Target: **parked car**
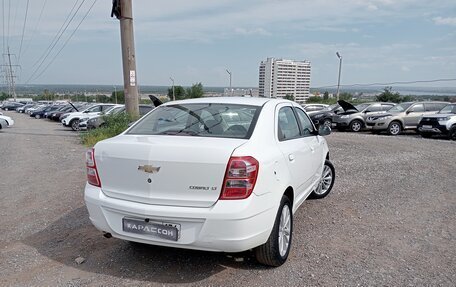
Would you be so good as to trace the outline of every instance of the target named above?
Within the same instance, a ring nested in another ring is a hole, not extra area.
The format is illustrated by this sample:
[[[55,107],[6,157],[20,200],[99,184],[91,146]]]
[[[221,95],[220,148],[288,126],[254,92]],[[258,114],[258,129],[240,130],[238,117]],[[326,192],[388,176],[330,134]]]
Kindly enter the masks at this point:
[[[24,104],[19,102],[4,102],[1,108],[6,111],[11,110],[17,110],[15,109],[23,106],[24,106]]]
[[[344,111],[343,110],[338,104],[334,104],[334,105],[329,106],[325,109],[316,111],[312,111],[308,112],[307,113],[315,125],[317,127],[318,127],[322,124],[329,127],[332,127],[332,120],[335,115],[340,113]]]
[[[20,107],[18,107],[16,108],[16,112],[23,113],[25,112],[25,109],[32,107],[36,105],[36,103],[29,103],[24,105]]]
[[[48,117],[50,120],[59,121],[61,115],[68,113],[77,111],[74,106],[70,105],[65,105],[59,109],[52,112]]]
[[[58,109],[60,107],[56,106],[45,106],[41,108],[31,112],[30,115],[30,117],[35,117],[33,118],[39,119],[45,117],[46,113],[51,112]]]
[[[368,126],[372,127],[372,132],[377,133],[384,131],[391,135],[398,135],[404,130],[417,129],[418,124],[423,116],[435,114],[449,103],[439,102],[429,101],[431,102],[407,102],[399,104],[387,111],[387,113],[379,115],[369,116],[366,122]]]
[[[104,115],[94,115],[96,116],[87,117],[80,120],[79,126],[82,130],[99,128],[105,124],[105,120]],[[148,95],[153,105],[139,104],[139,112],[140,118],[149,112],[154,108],[162,104],[163,104],[158,98],[152,95]],[[117,105],[105,112],[105,115],[115,114],[120,113],[124,113],[126,110],[125,105]]]
[[[307,105],[303,105],[303,107],[306,112],[317,111],[323,110],[328,108],[330,106],[326,104],[305,104]]]
[[[433,135],[446,135],[449,139],[456,140],[456,104],[450,104],[441,109],[437,114],[424,116],[421,120],[418,125],[418,130],[421,136],[425,138],[429,138]]]
[[[103,117],[106,116],[115,114],[119,112],[125,112],[125,105],[119,104],[117,104],[98,115],[94,115],[86,116],[82,117],[79,121],[79,126],[80,130],[85,130],[99,127],[103,123],[104,123]],[[100,124],[96,126],[92,126],[88,127],[88,121],[90,121],[93,123],[97,123],[99,122]]]
[[[7,116],[4,115],[0,113],[0,129],[7,128],[5,127],[10,127],[14,125],[14,121],[11,117]]]
[[[30,115],[33,112],[39,109],[46,107],[48,105],[43,104],[40,104],[24,109],[24,112]]]
[[[95,105],[90,107],[80,112],[75,112],[69,113],[64,116],[61,121],[62,124],[67,127],[71,127],[74,131],[78,131],[79,129],[79,121],[81,117],[100,114],[101,112],[105,111],[114,105],[115,104],[97,104]]]
[[[374,114],[384,113],[387,109],[388,110],[396,104],[392,103],[378,102],[369,103],[365,103],[359,104],[355,106],[343,100],[339,100],[338,104],[343,108],[344,112],[339,113],[333,117],[333,121],[335,124],[337,129],[342,130],[348,129],[353,132],[358,132],[366,127],[366,118]]]
[[[335,171],[329,159],[329,152],[326,140],[321,136],[331,133],[327,126],[317,130],[301,106],[293,102],[280,99],[231,97],[227,98],[204,98],[169,102],[159,106],[118,136],[99,142],[86,154],[87,164],[87,183],[85,189],[85,200],[91,222],[108,237],[112,236],[125,240],[172,247],[227,252],[237,252],[253,249],[259,263],[277,267],[284,263],[289,255],[293,232],[293,214],[309,195],[319,199],[328,195],[334,183]],[[244,118],[233,116],[239,113],[251,116],[247,124]],[[244,121],[237,124],[234,118]]]

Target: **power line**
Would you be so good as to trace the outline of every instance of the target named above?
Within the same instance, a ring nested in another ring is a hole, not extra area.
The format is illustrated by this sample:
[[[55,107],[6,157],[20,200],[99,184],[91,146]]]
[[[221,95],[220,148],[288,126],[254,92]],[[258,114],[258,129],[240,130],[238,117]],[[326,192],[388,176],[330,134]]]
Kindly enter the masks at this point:
[[[34,24],[34,28],[30,38],[24,50],[24,55],[28,50],[28,49],[34,38],[38,29],[39,25],[40,25],[43,13],[46,6],[47,0],[44,0],[44,2],[41,8],[41,10],[37,21],[35,25]]]
[[[72,8],[61,26],[56,34],[49,45],[45,50],[43,53],[33,65],[33,67],[37,65],[43,58],[46,54],[51,48],[56,40],[59,36],[62,30],[67,22],[71,16],[79,0],[75,0],[74,4]]]
[[[443,82],[447,82],[456,81],[456,78],[444,78],[440,79],[425,80],[407,81],[400,81],[381,83],[380,82],[374,83],[364,83],[349,84],[341,85],[339,86],[346,87],[359,87],[380,86],[396,85],[401,84],[409,84],[426,83]],[[336,85],[329,85],[327,86],[316,87],[312,89],[315,89],[334,88],[338,86]]]
[[[29,0],[27,0],[26,9],[24,20],[24,22],[23,26],[21,39],[18,58],[18,63],[19,63],[21,56],[23,40],[25,32],[25,30],[27,19],[28,14]]]
[[[71,17],[66,25],[63,29],[63,30],[57,38],[55,42],[53,43],[43,59],[41,61],[39,65],[34,71],[27,81],[25,82],[27,83],[30,81],[39,70],[52,51],[59,41],[65,32],[68,28],[68,26],[69,26],[86,0],[82,0],[82,1],[76,10]],[[76,3],[79,1],[80,0],[77,0]]]
[[[40,76],[44,74],[44,73],[59,55],[61,52],[65,47],[79,28],[80,26],[86,18],[98,0],[94,0],[94,1],[86,13],[81,20],[72,33],[67,39],[63,45],[57,53],[51,60],[48,64],[42,71],[40,74],[33,79],[34,80],[38,79]]]

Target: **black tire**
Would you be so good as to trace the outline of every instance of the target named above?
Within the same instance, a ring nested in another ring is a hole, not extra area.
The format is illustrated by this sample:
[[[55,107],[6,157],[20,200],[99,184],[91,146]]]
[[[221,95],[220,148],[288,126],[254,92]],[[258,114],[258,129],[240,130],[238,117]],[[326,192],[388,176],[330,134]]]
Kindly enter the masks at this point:
[[[388,126],[388,127],[387,131],[389,135],[399,135],[402,131],[402,127],[401,123],[397,121],[392,121]]]
[[[41,116],[38,114],[36,115],[35,116],[36,119],[40,119]]]
[[[333,187],[335,180],[335,169],[333,165],[329,160],[325,160],[324,166],[322,174],[322,178],[320,182],[320,184],[317,190],[315,190],[310,194],[310,198],[315,199],[320,199],[325,197],[329,194]],[[326,171],[325,167],[329,167],[330,176],[330,182],[328,182],[329,178],[329,177],[326,177],[327,182],[324,182],[324,178],[327,170]],[[324,184],[326,184],[326,189],[323,193],[321,189],[322,189]]]
[[[70,126],[71,127],[73,131],[78,131],[80,130],[79,125],[79,119],[73,119],[72,121],[71,119]]]
[[[350,122],[349,127],[352,132],[357,132],[361,131],[361,130],[363,127],[363,123],[359,120],[352,120],[354,121]]]
[[[322,123],[321,125],[323,126],[327,126],[331,128],[332,124],[332,120],[330,119],[325,119]]]
[[[449,139],[455,141],[456,141],[456,126],[452,126],[450,129],[448,136]]]
[[[423,132],[419,134],[424,138],[431,138],[432,136],[432,134],[431,133],[427,133]]]
[[[289,199],[286,195],[283,195],[280,206],[278,210],[272,231],[266,243],[254,249],[255,256],[258,262],[264,265],[276,267],[280,266],[287,260],[291,247],[292,242],[293,220],[292,208],[291,203]],[[279,238],[279,228],[280,222],[284,208],[288,208],[290,213],[290,220],[289,241],[287,249],[284,255],[280,255]]]

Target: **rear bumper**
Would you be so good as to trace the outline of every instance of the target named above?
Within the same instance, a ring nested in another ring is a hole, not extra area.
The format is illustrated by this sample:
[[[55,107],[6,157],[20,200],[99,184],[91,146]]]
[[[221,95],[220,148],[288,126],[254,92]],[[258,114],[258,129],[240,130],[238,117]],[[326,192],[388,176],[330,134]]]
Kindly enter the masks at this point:
[[[100,188],[87,184],[85,190],[85,200],[91,221],[95,227],[101,231],[108,232],[113,236],[121,239],[155,245],[211,251],[232,252],[240,252],[256,247],[265,243],[271,233],[278,207],[271,203],[273,199],[270,194],[259,196],[252,194],[247,200],[227,200],[219,201],[211,207],[203,208],[168,206],[163,206],[146,204],[107,197]],[[148,218],[152,221],[180,224],[181,228],[178,241],[172,241],[141,234],[130,233],[122,231],[122,221],[123,217],[142,219]]]

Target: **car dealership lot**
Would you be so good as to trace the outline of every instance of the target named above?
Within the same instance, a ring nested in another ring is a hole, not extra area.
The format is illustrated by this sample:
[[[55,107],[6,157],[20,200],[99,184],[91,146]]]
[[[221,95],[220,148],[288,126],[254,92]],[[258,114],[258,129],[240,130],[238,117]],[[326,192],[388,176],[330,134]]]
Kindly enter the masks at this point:
[[[323,200],[307,200],[295,215],[293,249],[287,262],[281,267],[274,269],[258,265],[250,253],[224,254],[132,244],[112,238],[107,240],[90,224],[83,200],[85,180],[84,147],[80,145],[77,135],[57,123],[33,119],[13,112],[4,112],[15,120],[15,126],[0,131],[0,241],[0,285],[25,286],[84,285],[157,285],[181,283],[192,285],[262,286],[307,285],[455,285],[456,246],[456,197],[455,193],[456,143],[448,140],[424,139],[411,135],[397,137],[336,132],[327,137],[333,162],[336,168],[336,182],[331,194]],[[74,261],[79,257],[86,259],[81,265]]]

